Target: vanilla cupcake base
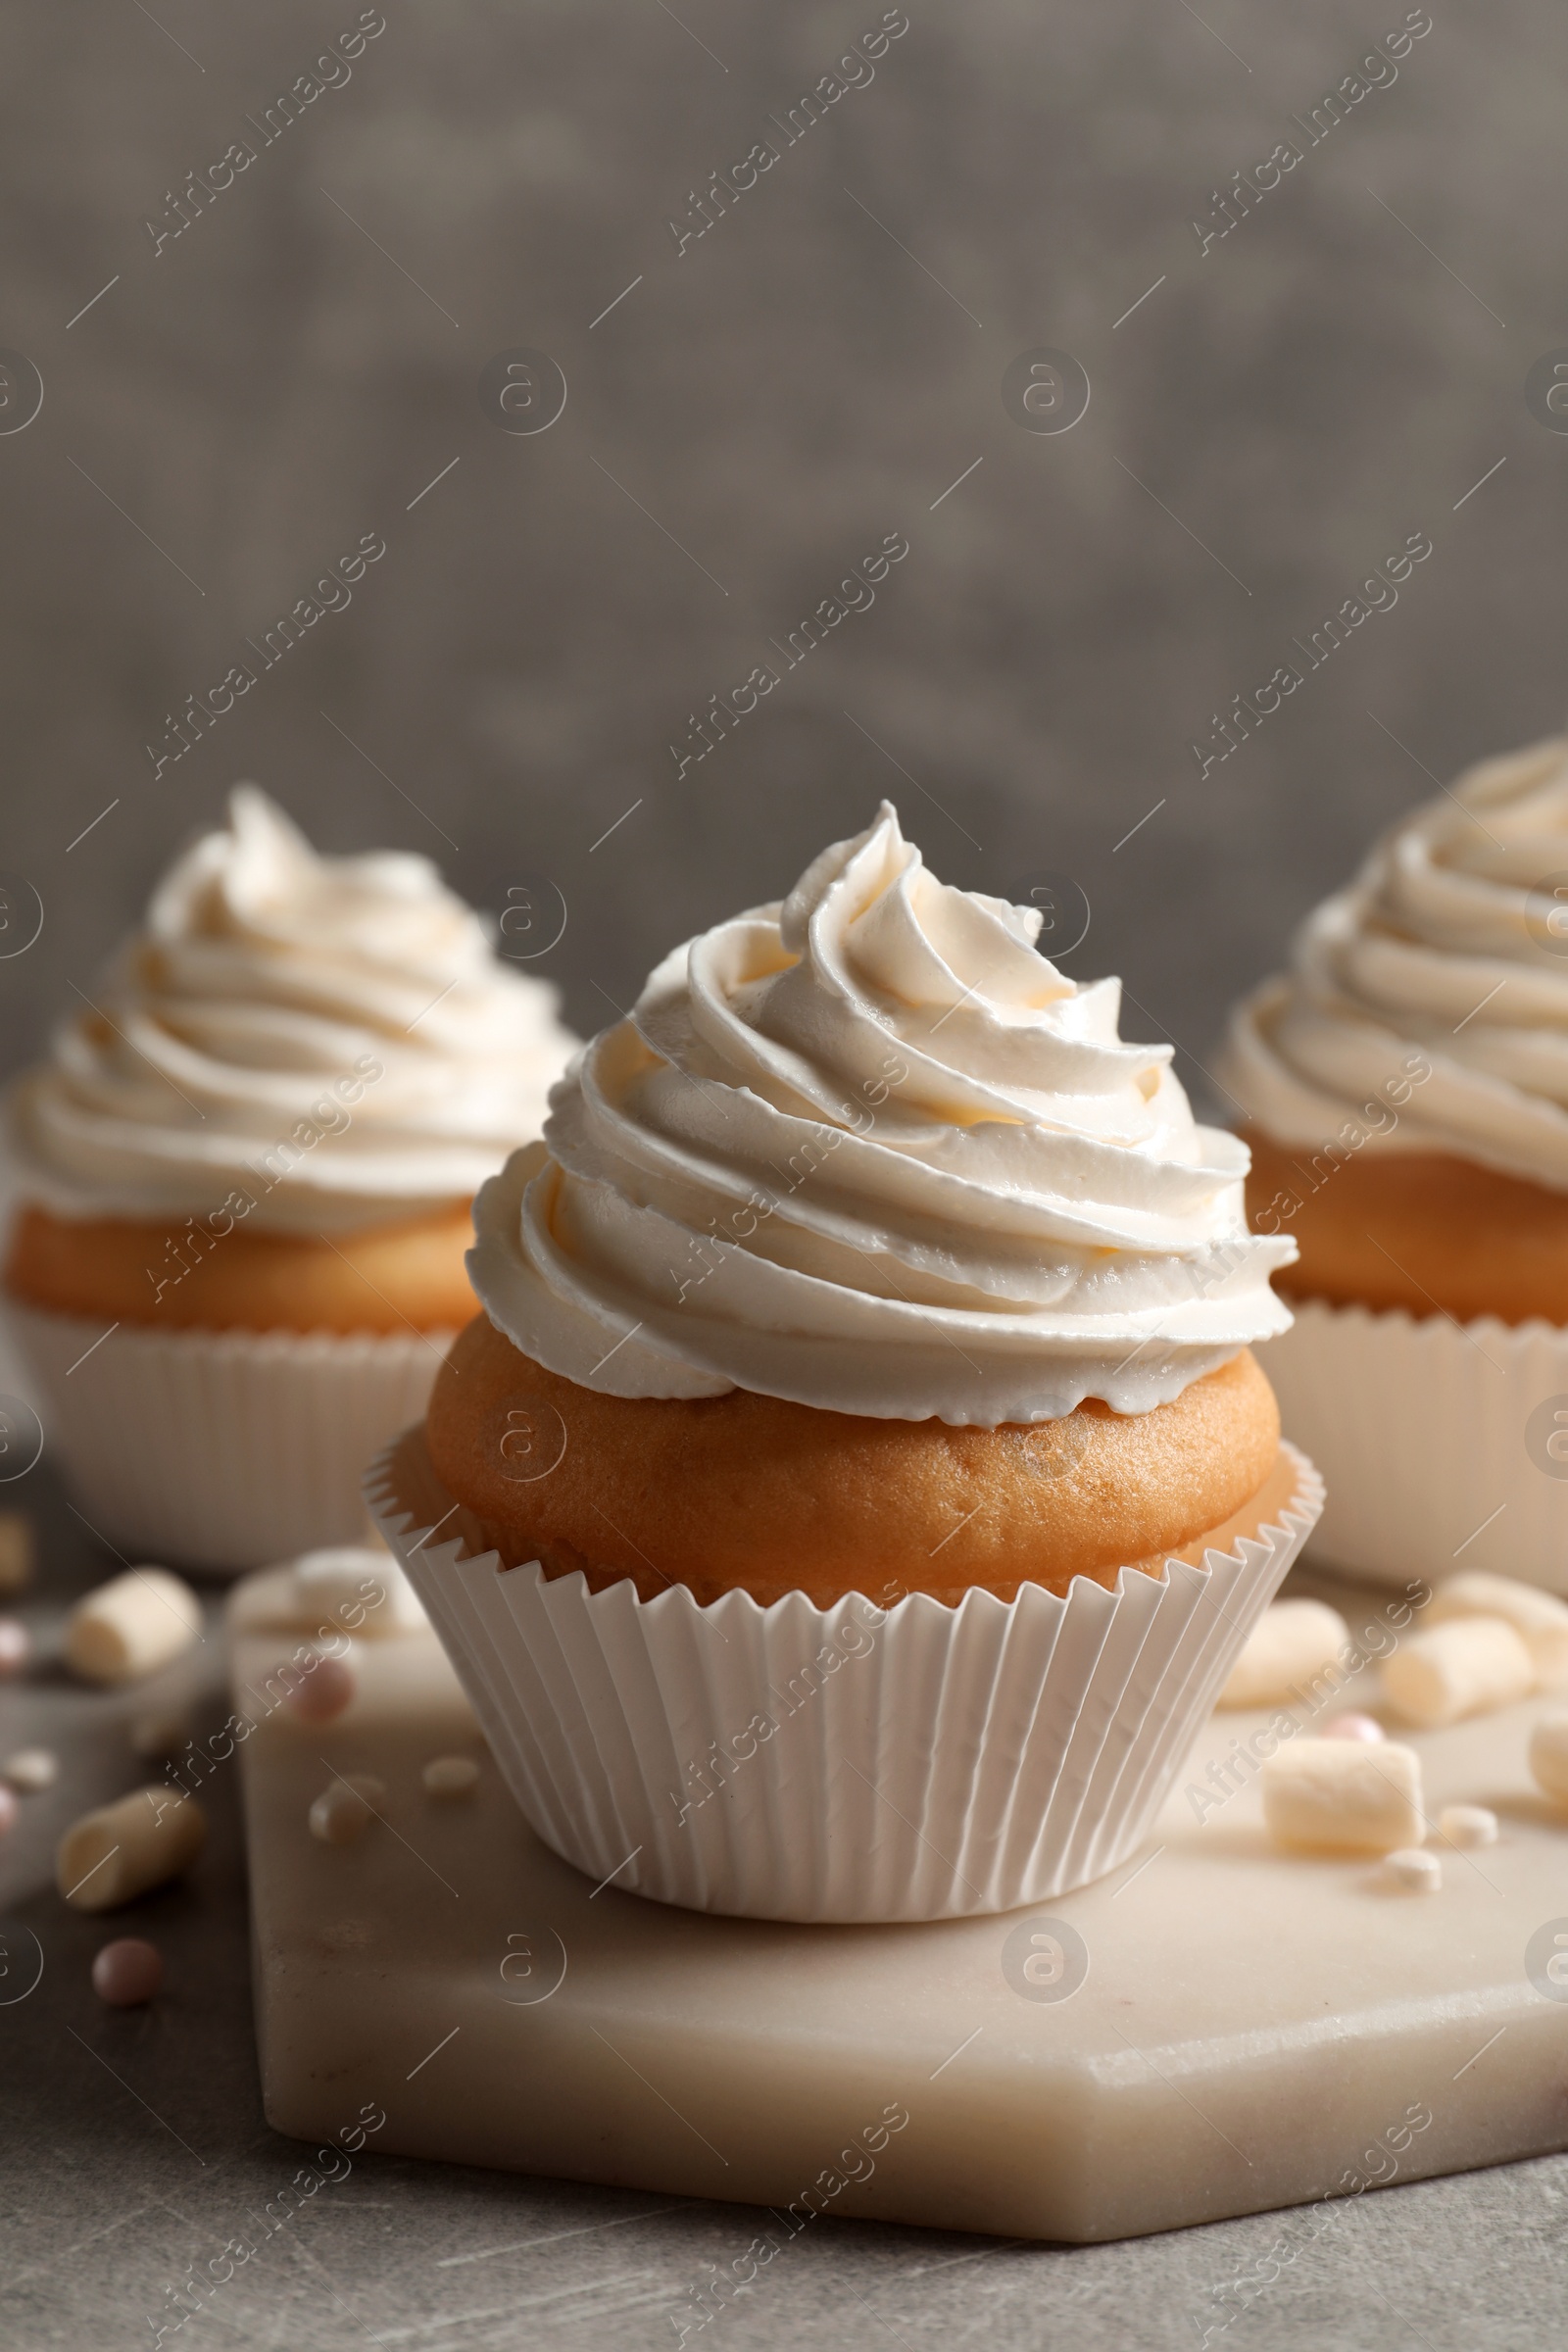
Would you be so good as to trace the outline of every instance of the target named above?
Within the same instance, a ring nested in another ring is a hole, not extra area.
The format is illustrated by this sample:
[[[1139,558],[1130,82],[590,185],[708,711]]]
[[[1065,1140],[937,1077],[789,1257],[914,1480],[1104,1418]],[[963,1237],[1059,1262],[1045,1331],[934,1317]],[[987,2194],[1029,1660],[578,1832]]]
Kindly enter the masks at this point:
[[[1319,1516],[1323,1486],[1305,1455],[1285,1446],[1296,1489],[1274,1520],[1195,1567],[1170,1559],[1161,1577],[1124,1568],[1111,1589],[1078,1578],[1064,1599],[1029,1585],[1009,1603],[977,1587],[955,1608],[916,1592],[884,1609],[860,1594],[824,1609],[794,1592],[764,1609],[738,1589],[704,1607],[679,1584],[646,1603],[627,1581],[593,1594],[581,1573],[546,1579],[537,1564],[504,1570],[496,1550],[468,1554],[461,1506],[430,1516],[441,1494],[426,1466],[416,1483],[391,1446],[367,1474],[366,1494],[377,1528],[410,1576],[464,1683],[513,1794],[542,1839],[595,1881],[698,1910],[808,1922],[898,1922],[995,1913],[1057,1895],[1110,1871],[1136,1851],[1240,1647]]]
[[[86,1520],[126,1555],[231,1573],[262,1567],[312,1548],[368,1540],[362,1482],[365,1464],[388,1439],[421,1413],[451,1332],[395,1336],[146,1330],[47,1313],[7,1301],[6,1323],[33,1384],[48,1455],[64,1466]]]
[[[1568,1594],[1568,1331],[1540,1321],[1512,1327],[1488,1316],[1469,1323],[1307,1300],[1294,1301],[1295,1327],[1257,1351],[1278,1397],[1284,1425],[1320,1465],[1329,1493],[1313,1550],[1341,1567],[1384,1583],[1437,1582],[1459,1569],[1488,1569]]]

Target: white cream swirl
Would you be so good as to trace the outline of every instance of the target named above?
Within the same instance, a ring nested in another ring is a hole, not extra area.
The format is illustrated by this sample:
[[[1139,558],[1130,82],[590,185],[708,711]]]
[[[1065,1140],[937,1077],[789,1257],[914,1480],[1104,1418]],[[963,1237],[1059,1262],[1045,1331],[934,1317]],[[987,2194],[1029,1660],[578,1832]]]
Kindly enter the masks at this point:
[[[1568,740],[1554,739],[1473,767],[1445,795],[1421,806],[1378,842],[1352,885],[1317,907],[1297,936],[1290,973],[1267,983],[1234,1014],[1223,1075],[1250,1119],[1283,1143],[1316,1149],[1336,1140],[1365,1142],[1368,1149],[1450,1152],[1568,1192]]]
[[[1196,1123],[1165,1048],[1119,1042],[1117,981],[1078,986],[1035,951],[1040,912],[939,884],[886,805],[867,832],[821,855],[786,901],[726,922],[672,953],[653,973],[631,1017],[600,1034],[553,1095],[545,1146],[518,1153],[477,1201],[470,1277],[493,1322],[527,1353],[562,1375],[618,1396],[692,1397],[741,1389],[856,1414],[988,1425],[1060,1417],[1091,1395],[1125,1412],[1144,1412],[1291,1319],[1267,1281],[1295,1245],[1248,1235],[1244,1206],[1245,1146]]]
[[[498,960],[477,918],[423,857],[392,852],[319,858],[283,812],[253,785],[232,792],[227,828],[205,835],[180,858],[154,895],[145,925],[56,1031],[51,1060],[16,1083],[7,1107],[16,1191],[65,1215],[171,1219],[217,1210],[236,1192],[251,1198],[250,1229],[335,1231],[395,1219],[466,1198],[543,1122],[549,1088],[577,1045],[557,1019],[555,990]]]

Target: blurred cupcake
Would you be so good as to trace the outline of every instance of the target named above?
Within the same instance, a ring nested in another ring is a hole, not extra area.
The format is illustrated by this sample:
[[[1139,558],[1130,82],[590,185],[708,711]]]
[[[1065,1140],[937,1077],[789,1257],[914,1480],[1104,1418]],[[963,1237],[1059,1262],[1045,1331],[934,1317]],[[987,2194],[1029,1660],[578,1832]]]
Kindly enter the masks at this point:
[[[1313,1451],[1329,1485],[1320,1547],[1344,1566],[1391,1581],[1488,1566],[1568,1592],[1568,741],[1554,740],[1474,768],[1385,835],[1350,887],[1326,902],[1300,929],[1289,974],[1266,983],[1234,1016],[1223,1081],[1243,1106],[1253,1158],[1248,1206],[1259,1234],[1295,1236],[1300,1257],[1282,1279],[1298,1320],[1266,1354],[1289,1428]]]
[[[938,884],[886,807],[867,833],[819,857],[787,901],[725,922],[661,963],[631,1017],[600,1035],[553,1096],[545,1144],[518,1152],[479,1196],[470,1267],[483,1307],[438,1378],[426,1423],[386,1453],[367,1493],[453,1655],[519,1802],[545,1840],[595,1878],[703,1909],[804,1919],[914,1919],[1005,1909],[1100,1876],[1137,1846],[1197,1723],[1316,1513],[1315,1475],[1280,1439],[1274,1399],[1247,1346],[1289,1320],[1267,1281],[1292,1245],[1248,1236],[1237,1140],[1197,1127],[1164,1049],[1119,1042],[1117,982],[1078,986],[1035,951],[1040,914]]]
[[[58,1029],[49,1062],[22,1077],[7,1100],[8,1186],[17,1204],[3,1280],[8,1318],[44,1395],[46,1422],[96,1528],[122,1547],[234,1570],[363,1534],[360,1474],[372,1449],[421,1408],[445,1345],[473,1309],[463,1263],[472,1192],[542,1120],[549,1087],[575,1046],[557,1018],[554,991],[496,960],[480,924],[423,858],[398,853],[322,858],[260,790],[242,785],[231,796],[228,827],[198,840],[155,893],[145,926]]]

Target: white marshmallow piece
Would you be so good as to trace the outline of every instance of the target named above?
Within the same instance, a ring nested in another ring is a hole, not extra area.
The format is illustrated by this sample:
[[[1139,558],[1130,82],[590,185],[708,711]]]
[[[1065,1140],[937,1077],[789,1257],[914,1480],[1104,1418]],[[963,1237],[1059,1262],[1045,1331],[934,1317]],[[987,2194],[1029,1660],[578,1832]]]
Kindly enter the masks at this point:
[[[1457,1804],[1445,1807],[1438,1816],[1438,1833],[1445,1841],[1458,1848],[1482,1847],[1496,1842],[1499,1830],[1497,1816],[1490,1809],[1479,1805]]]
[[[1548,1687],[1568,1682],[1568,1603],[1556,1595],[1509,1578],[1482,1571],[1466,1571],[1444,1582],[1423,1616],[1427,1626],[1479,1615],[1500,1618],[1512,1625],[1530,1650],[1539,1682]]]
[[[1568,1806],[1568,1714],[1559,1713],[1543,1717],[1533,1729],[1529,1742],[1528,1755],[1530,1769],[1542,1790],[1558,1802]]]
[[[1536,1667],[1524,1640],[1511,1624],[1496,1616],[1467,1616],[1413,1631],[1382,1666],[1382,1685],[1388,1699],[1409,1721],[1427,1728],[1441,1728],[1467,1716],[1512,1704],[1536,1688]]]
[[[357,1639],[376,1639],[416,1629],[425,1620],[422,1607],[400,1564],[383,1548],[344,1546],[320,1549],[304,1554],[291,1566],[292,1596],[301,1624],[350,1633]]]
[[[81,1678],[105,1686],[116,1686],[145,1677],[182,1653],[201,1635],[202,1607],[191,1587],[166,1570],[150,1566],[133,1569],[97,1588],[76,1604],[68,1621],[64,1645],[67,1662]]]
[[[1349,1641],[1348,1624],[1335,1609],[1311,1599],[1289,1599],[1272,1603],[1257,1622],[1238,1657],[1216,1703],[1222,1709],[1253,1708],[1282,1702],[1296,1693],[1292,1688],[1308,1682],[1336,1659]]]
[[[63,1836],[56,1852],[56,1881],[63,1898],[76,1910],[95,1913],[118,1906],[182,1873],[196,1857],[206,1839],[207,1820],[192,1797],[176,1795],[169,1787],[149,1786],[78,1819]]]
[[[1392,1887],[1405,1891],[1430,1893],[1440,1891],[1443,1881],[1442,1863],[1439,1855],[1417,1847],[1396,1850],[1387,1856],[1382,1866],[1385,1883]]]
[[[1419,1844],[1425,1836],[1420,1761],[1414,1749],[1395,1741],[1368,1743],[1338,1739],[1295,1738],[1263,1762],[1260,1776],[1265,1824],[1280,1844],[1312,1850],[1382,1853]]]

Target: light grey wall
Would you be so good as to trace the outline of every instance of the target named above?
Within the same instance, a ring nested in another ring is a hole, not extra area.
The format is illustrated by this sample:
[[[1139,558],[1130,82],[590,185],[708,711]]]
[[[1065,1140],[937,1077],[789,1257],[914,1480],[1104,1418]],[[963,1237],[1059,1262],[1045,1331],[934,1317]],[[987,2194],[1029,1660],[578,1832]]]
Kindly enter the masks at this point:
[[[793,147],[767,122],[832,69],[880,7],[645,0],[385,2],[385,31],[268,147],[244,125],[356,22],[355,0],[246,11],[226,0],[89,1],[11,16],[1,341],[41,371],[42,412],[0,441],[7,733],[0,865],[31,880],[47,910],[37,945],[0,967],[6,1055],[25,1055],[236,775],[256,775],[327,845],[426,849],[481,904],[532,875],[564,891],[571,919],[549,958],[579,1026],[597,1026],[671,942],[736,906],[772,895],[891,789],[939,873],[998,891],[1063,869],[1089,894],[1094,927],[1070,969],[1122,971],[1137,1002],[1203,1059],[1228,1001],[1380,824],[1470,758],[1562,723],[1567,443],[1526,411],[1526,369],[1568,335],[1562,273],[1568,19],[1547,0],[1432,1],[1432,30],[1313,147],[1292,125],[1405,10],[1235,0],[908,5],[909,27]],[[1201,777],[1189,742],[1416,530],[1434,553],[1233,758]],[[891,530],[911,552],[717,751],[677,779],[668,745]],[[152,770],[165,713],[211,685],[365,532],[387,553],[183,760]],[[1008,362],[1038,344],[1075,354],[1094,386],[1088,415],[1059,436],[1021,430],[1000,397]],[[518,345],[551,353],[570,387],[564,414],[538,436],[498,430],[475,390],[491,355]],[[1292,137],[1303,158],[1228,236],[1200,249],[1210,190]],[[678,250],[668,218],[765,136],[780,159],[707,234]],[[257,159],[157,254],[145,219],[242,136]]]

